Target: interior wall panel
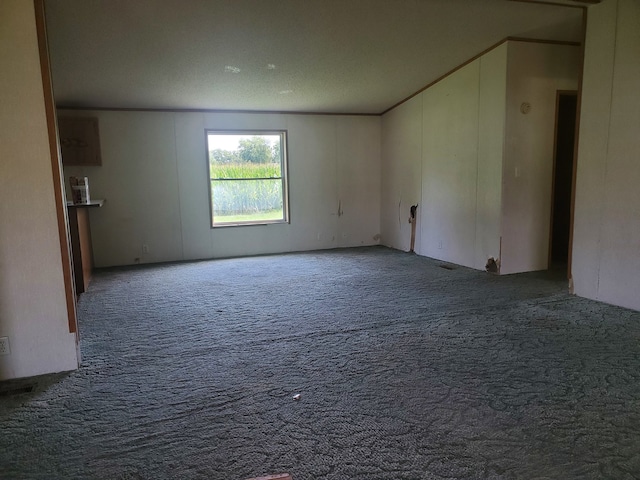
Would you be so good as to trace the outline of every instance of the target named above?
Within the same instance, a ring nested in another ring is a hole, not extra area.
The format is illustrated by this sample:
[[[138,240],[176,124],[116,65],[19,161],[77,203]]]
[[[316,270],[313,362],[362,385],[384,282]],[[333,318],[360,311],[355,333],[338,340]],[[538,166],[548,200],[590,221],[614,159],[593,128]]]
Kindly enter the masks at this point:
[[[640,5],[632,0],[620,0],[606,3],[590,10],[585,65],[585,79],[583,117],[580,135],[580,151],[578,161],[578,196],[576,200],[577,222],[581,236],[575,238],[574,284],[576,293],[607,302],[640,310],[640,301],[637,294],[640,289],[640,208],[640,191],[638,187],[640,180],[640,139],[636,126],[640,124],[640,98],[637,94],[637,88],[640,83],[640,66],[637,60],[640,56]]]
[[[418,214],[424,207],[421,203],[422,178],[422,95],[418,95],[405,103],[382,116],[381,215],[381,236],[383,244],[407,252],[410,248],[411,226],[408,221],[411,206],[418,204]],[[417,224],[415,251],[421,254],[421,228]]]
[[[602,242],[603,254],[601,258],[599,296],[609,302],[640,309],[640,301],[637,294],[640,290],[640,179],[640,137],[638,130],[640,123],[640,96],[637,91],[640,81],[640,3],[636,1],[620,0],[617,33],[610,131],[609,148],[605,186],[606,191],[602,230]]]
[[[108,199],[105,206],[91,211],[95,262],[97,267],[207,258],[215,258],[377,244],[380,225],[380,117],[232,113],[125,112],[121,111],[62,111],[58,114],[95,116],[99,118],[103,163],[101,167],[65,167],[65,177],[80,175],[89,177],[91,197]],[[289,199],[291,223],[236,227],[210,228],[209,196],[206,161],[205,129],[238,130],[288,130]],[[338,205],[343,196],[345,217],[339,225]]]
[[[374,117],[362,118],[345,116],[336,119],[336,158],[339,206],[338,231],[338,244],[342,247],[359,244],[364,245],[378,242],[380,237],[380,218],[381,166],[380,162],[381,148],[381,123],[379,118]],[[372,236],[370,226],[378,227]]]
[[[421,252],[427,256],[470,267],[474,266],[478,143],[478,122],[480,62],[476,60],[423,93],[422,199],[420,212],[421,238]]]
[[[35,17],[34,1],[2,1],[0,5],[0,150],[0,177],[2,184],[0,191],[0,337],[8,337],[10,354],[0,356],[0,380],[78,369],[75,333],[69,333],[68,313],[54,191],[54,181],[50,148]]]
[[[502,256],[501,273],[513,273],[548,269],[548,262],[553,174],[556,95],[558,90],[577,90],[579,74],[579,47],[525,42],[509,42],[508,51],[506,130],[503,171],[502,228]],[[523,113],[523,104],[527,104],[530,108]]]
[[[206,146],[204,132],[206,123],[204,114],[178,113],[173,115],[174,121],[176,148],[177,159],[176,164],[179,195],[180,214],[182,245],[182,255],[185,260],[208,258],[213,257],[213,247],[210,229],[210,209],[208,203],[202,199],[207,199],[209,188],[207,178],[208,174]]]

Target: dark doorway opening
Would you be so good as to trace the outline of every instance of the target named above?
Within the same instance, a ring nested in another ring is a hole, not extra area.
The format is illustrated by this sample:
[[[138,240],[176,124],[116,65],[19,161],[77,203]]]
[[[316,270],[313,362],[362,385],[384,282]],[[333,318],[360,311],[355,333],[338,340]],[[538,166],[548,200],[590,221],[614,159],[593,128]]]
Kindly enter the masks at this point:
[[[574,150],[577,101],[577,91],[559,91],[557,95],[554,167],[553,178],[553,188],[549,264],[550,268],[567,270],[570,247],[569,243],[570,237],[573,169],[574,163]]]

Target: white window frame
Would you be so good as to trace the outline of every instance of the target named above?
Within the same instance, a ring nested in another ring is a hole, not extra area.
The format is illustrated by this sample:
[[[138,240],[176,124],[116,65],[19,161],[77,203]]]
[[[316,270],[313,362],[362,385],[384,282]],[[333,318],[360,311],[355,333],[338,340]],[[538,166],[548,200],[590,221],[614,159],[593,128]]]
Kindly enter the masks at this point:
[[[210,129],[205,129],[206,163],[208,183],[209,215],[211,228],[233,227],[263,225],[278,224],[290,224],[289,211],[288,165],[288,155],[287,130],[244,130],[236,129],[232,130]],[[242,178],[234,179],[216,179],[212,177],[209,147],[209,135],[234,135],[249,136],[276,135],[280,136],[280,169],[281,177],[276,177],[249,179]],[[226,222],[222,221],[216,222],[214,214],[213,182],[220,181],[236,181],[240,180],[244,181],[277,179],[278,178],[282,181],[282,192],[283,216],[281,219],[269,220],[255,220]]]

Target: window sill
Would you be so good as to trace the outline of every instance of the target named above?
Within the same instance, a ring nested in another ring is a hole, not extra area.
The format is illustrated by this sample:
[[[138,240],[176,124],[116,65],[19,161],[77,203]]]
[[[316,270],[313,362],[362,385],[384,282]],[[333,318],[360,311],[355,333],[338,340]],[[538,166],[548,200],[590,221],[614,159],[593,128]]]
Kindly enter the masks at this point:
[[[234,227],[239,227],[262,226],[275,225],[290,224],[289,220],[275,220],[273,221],[247,222],[232,222],[224,223],[222,222],[211,225],[211,229]]]

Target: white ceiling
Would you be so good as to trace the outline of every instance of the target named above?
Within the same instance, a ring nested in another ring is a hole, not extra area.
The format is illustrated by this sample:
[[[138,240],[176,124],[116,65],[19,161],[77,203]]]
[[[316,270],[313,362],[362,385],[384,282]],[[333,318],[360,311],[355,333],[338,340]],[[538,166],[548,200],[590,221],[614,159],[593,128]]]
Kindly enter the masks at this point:
[[[58,105],[84,107],[260,110],[356,113],[381,113],[447,72],[508,36],[580,42],[582,35],[582,9],[545,4],[497,0],[46,0],[46,14],[55,99]]]

